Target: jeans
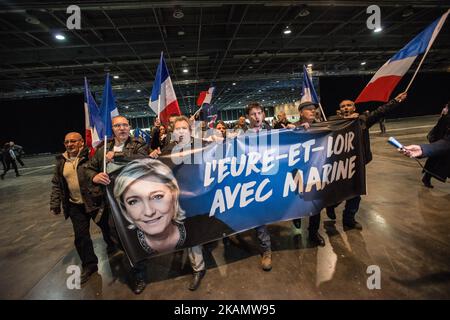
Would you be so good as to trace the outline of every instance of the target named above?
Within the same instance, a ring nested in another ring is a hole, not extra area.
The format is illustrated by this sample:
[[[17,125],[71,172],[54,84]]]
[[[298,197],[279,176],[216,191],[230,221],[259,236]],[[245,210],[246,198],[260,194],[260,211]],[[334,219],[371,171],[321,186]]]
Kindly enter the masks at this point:
[[[270,235],[265,225],[255,228],[255,229],[257,233],[257,237],[258,239],[259,245],[263,253],[264,252],[271,251],[271,242]]]

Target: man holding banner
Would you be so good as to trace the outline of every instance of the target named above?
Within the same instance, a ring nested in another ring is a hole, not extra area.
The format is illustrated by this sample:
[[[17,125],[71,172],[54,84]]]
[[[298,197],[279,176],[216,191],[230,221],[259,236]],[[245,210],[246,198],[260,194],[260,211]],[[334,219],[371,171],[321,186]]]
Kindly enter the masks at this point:
[[[106,147],[106,163],[117,162],[146,157],[148,154],[148,147],[144,142],[130,136],[130,126],[128,120],[122,116],[115,116],[112,120],[113,139],[108,140]],[[102,143],[97,149],[94,155],[91,159],[87,168],[87,174],[89,178],[94,184],[107,186],[111,181],[107,172],[103,169],[105,147]],[[136,264],[132,270],[134,276],[132,288],[135,294],[139,294],[145,289],[146,285],[145,278],[146,278],[145,265],[141,264]],[[116,230],[113,221],[110,219],[112,230]],[[109,208],[106,208],[105,213],[109,212]],[[120,242],[116,236],[116,242]]]
[[[246,132],[255,132],[257,133],[261,130],[267,130],[272,128],[265,122],[264,123],[265,115],[262,107],[259,103],[255,102],[248,105],[245,110],[246,116],[250,123]],[[261,266],[264,271],[270,271],[272,268],[272,259],[271,238],[266,226],[263,225],[256,228],[257,236],[260,248],[262,252]]]
[[[291,125],[288,125],[288,128],[303,128],[306,130],[314,123],[316,122],[316,112],[318,105],[313,102],[305,101],[300,104],[298,108],[300,119],[299,121]],[[310,242],[320,246],[325,246],[325,242],[324,238],[320,235],[318,231],[320,226],[320,215],[321,207],[316,214],[312,215],[309,219],[309,227],[308,229],[309,233],[308,238]],[[301,219],[294,219],[293,222],[295,227],[299,229],[301,228]]]
[[[372,159],[372,155],[370,147],[370,140],[369,129],[382,118],[397,108],[407,97],[407,92],[402,92],[386,104],[382,105],[372,112],[360,114],[356,112],[355,103],[350,100],[344,100],[339,104],[341,117],[343,119],[359,119],[363,131],[362,133],[364,142],[364,162],[366,166]],[[361,224],[354,219],[359,209],[359,205],[361,200],[361,196],[357,196],[346,201],[345,208],[343,214],[343,226],[350,229],[357,229],[361,230],[362,228]],[[336,220],[335,209],[339,204],[334,205],[326,208],[327,216],[331,219]]]

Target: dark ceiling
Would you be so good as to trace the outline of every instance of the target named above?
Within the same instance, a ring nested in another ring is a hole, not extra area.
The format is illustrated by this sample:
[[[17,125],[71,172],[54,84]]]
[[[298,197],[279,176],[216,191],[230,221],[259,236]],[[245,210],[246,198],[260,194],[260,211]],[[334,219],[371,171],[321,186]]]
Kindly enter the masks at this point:
[[[106,71],[120,77],[113,81],[119,111],[135,117],[152,114],[147,104],[160,54],[164,53],[180,104],[186,113],[192,112],[199,90],[206,90],[212,82],[217,88],[214,102],[220,109],[239,108],[253,100],[274,104],[298,99],[300,94],[302,65],[312,63],[314,75],[335,75],[372,73],[424,28],[450,8],[449,1],[422,0],[418,1],[137,1],[87,1],[3,1],[0,5],[0,99],[20,99],[24,97],[53,96],[82,91],[83,79],[86,75],[94,92],[100,97]],[[450,29],[447,21],[422,67],[423,71],[450,71]],[[365,27],[368,15],[365,10],[371,3],[381,6],[381,22],[383,30],[377,34]],[[67,6],[77,4],[81,9],[81,30],[67,30]],[[54,38],[55,33],[62,33],[66,38],[63,42]],[[289,34],[283,33],[287,26],[293,31]]]

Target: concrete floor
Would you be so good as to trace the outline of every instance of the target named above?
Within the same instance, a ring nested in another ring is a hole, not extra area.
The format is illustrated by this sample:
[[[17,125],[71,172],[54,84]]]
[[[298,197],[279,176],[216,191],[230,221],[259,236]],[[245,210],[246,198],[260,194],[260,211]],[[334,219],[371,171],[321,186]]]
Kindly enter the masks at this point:
[[[376,125],[371,136],[374,159],[368,167],[367,180],[369,194],[362,199],[358,219],[365,228],[361,231],[353,230],[344,232],[341,219],[342,205],[337,210],[338,218],[336,222],[329,220],[323,211],[320,233],[326,238],[326,247],[311,247],[307,240],[304,221],[302,230],[295,229],[289,221],[269,225],[274,249],[272,272],[261,271],[254,232],[246,232],[232,238],[232,245],[225,248],[221,241],[207,245],[205,252],[208,270],[201,287],[194,293],[186,290],[192,274],[184,252],[154,258],[148,265],[148,286],[142,295],[134,296],[127,284],[128,266],[122,254],[108,260],[98,227],[92,226],[95,250],[100,260],[99,273],[80,289],[68,290],[66,284],[68,266],[80,263],[73,245],[73,233],[70,221],[64,221],[62,216],[51,216],[48,207],[53,157],[45,156],[25,159],[26,167],[21,169],[22,177],[17,178],[10,172],[0,186],[0,299],[245,299],[450,299],[450,185],[434,181],[435,188],[430,190],[422,186],[420,180],[420,168],[417,163],[398,154],[385,142],[391,134],[404,144],[424,142],[426,135],[438,117],[423,117],[387,122],[388,135],[381,136]],[[368,290],[366,283],[369,276],[366,272],[369,265],[378,265],[381,271],[381,290]]]

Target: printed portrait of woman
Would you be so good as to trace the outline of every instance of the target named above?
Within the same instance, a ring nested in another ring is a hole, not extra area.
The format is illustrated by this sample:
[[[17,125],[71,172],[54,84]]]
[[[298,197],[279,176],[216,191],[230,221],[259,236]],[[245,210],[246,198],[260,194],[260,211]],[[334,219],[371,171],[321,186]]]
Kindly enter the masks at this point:
[[[123,217],[130,223],[128,228],[135,230],[140,246],[148,253],[152,255],[182,248],[186,239],[186,231],[183,222],[185,214],[179,203],[179,196],[180,192],[178,184],[170,168],[158,160],[146,158],[130,162],[120,173],[115,180],[113,192]]]

